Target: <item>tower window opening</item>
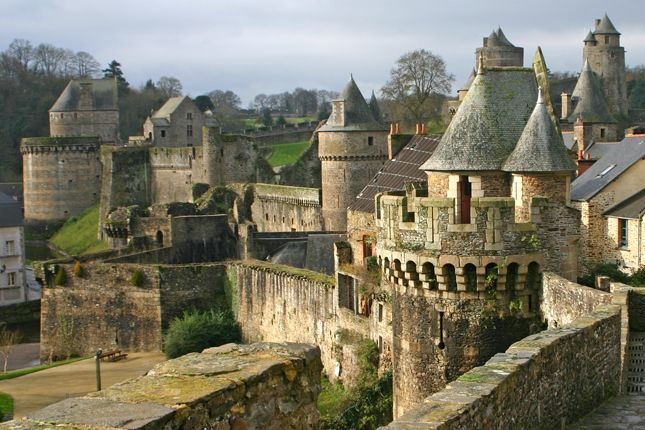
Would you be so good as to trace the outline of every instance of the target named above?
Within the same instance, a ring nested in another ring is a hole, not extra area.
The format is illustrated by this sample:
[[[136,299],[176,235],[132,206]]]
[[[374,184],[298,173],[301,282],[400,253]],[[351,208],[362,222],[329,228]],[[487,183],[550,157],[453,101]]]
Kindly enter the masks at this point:
[[[367,140],[368,146],[372,146],[374,142],[374,140],[373,136],[368,136]]]
[[[455,292],[457,291],[457,287],[455,267],[451,264],[447,264],[443,266],[443,276],[447,291]]]
[[[471,206],[472,188],[471,184],[468,179],[468,176],[461,176],[458,185],[459,211],[459,219],[461,224],[470,224],[471,220],[470,212]]]
[[[489,263],[485,269],[485,279],[487,291],[496,291],[497,287],[498,275],[498,266],[494,263]]]
[[[601,138],[605,138],[606,136],[606,130],[605,128],[601,128],[600,131],[600,136]]]
[[[609,44],[609,36],[607,35],[604,36],[605,44]]]
[[[476,268],[474,264],[469,264],[464,265],[464,275],[466,287],[466,291],[473,292],[477,292],[477,279]]]
[[[619,246],[619,247],[623,249],[624,249],[628,247],[628,221],[627,219],[619,218],[618,221]]]
[[[443,338],[444,320],[444,312],[439,312],[439,341],[438,348],[442,350],[445,348],[444,337]]]
[[[161,137],[164,138],[166,137],[166,130],[161,130],[160,133]]]

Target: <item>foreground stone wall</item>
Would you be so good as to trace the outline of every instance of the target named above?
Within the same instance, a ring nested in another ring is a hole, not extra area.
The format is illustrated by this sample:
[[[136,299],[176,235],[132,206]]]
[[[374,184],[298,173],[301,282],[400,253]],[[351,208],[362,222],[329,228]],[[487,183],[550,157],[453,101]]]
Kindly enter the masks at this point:
[[[319,417],[316,404],[320,389],[320,351],[314,345],[292,344],[268,344],[238,345],[230,344],[183,356],[158,365],[146,375],[80,398],[70,398],[49,406],[20,421],[0,424],[0,429],[38,429],[44,422],[57,427],[94,429],[103,428],[120,428],[153,430],[194,429],[317,429]]]
[[[558,329],[548,330],[528,337],[512,345],[505,353],[497,354],[483,366],[474,368],[441,391],[427,398],[423,404],[404,415],[389,425],[388,429],[424,428],[431,429],[507,429],[511,428],[544,429],[563,428],[586,414],[606,399],[618,393],[620,385],[620,356],[621,318],[620,307],[616,305],[600,305],[590,314]]]

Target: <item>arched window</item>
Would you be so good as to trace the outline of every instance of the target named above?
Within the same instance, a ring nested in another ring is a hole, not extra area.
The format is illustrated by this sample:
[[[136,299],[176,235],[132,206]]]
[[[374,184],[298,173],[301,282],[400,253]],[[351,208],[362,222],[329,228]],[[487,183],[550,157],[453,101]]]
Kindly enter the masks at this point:
[[[451,264],[447,264],[443,266],[442,271],[447,291],[451,291],[455,292],[457,291],[457,287],[455,267]]]
[[[383,268],[385,269],[389,269],[390,267],[390,262],[388,258],[386,256],[383,261]]]
[[[505,288],[509,293],[512,299],[514,298],[517,285],[517,280],[518,276],[519,266],[517,263],[511,263],[507,266]]]
[[[486,287],[488,291],[496,291],[497,287],[498,273],[498,266],[494,263],[489,263],[485,269],[485,279]]]
[[[401,271],[401,263],[398,259],[394,259],[396,260],[393,260],[393,269],[396,271]]]
[[[418,274],[416,268],[416,263],[415,263],[411,261],[407,261],[405,266],[406,278],[412,280],[418,280]]]
[[[531,262],[528,267],[528,271],[526,279],[526,288],[533,289],[537,289],[540,284],[540,265],[536,262]]]
[[[424,280],[430,283],[430,289],[437,289],[437,283],[436,279],[435,268],[433,264],[429,262],[425,262],[422,266],[421,271],[422,275],[424,275]]]
[[[464,276],[466,287],[466,291],[473,292],[477,292],[477,280],[476,265],[469,263],[464,266]]]
[[[159,229],[156,234],[156,241],[159,246],[163,246],[163,234]]]

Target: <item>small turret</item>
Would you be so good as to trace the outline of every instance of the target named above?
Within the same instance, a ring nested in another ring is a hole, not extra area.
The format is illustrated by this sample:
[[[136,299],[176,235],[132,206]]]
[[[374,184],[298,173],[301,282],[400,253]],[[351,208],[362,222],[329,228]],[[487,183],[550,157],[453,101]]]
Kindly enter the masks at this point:
[[[382,122],[382,117],[376,96],[375,95],[374,91],[372,91],[371,98],[370,97],[369,107],[373,117],[377,122]]]

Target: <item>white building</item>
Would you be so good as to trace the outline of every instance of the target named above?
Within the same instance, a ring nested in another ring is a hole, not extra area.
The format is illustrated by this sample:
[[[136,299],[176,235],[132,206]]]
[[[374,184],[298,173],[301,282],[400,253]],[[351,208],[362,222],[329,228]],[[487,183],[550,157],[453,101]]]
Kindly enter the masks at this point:
[[[24,235],[23,220],[20,204],[15,200],[5,194],[0,193],[0,306],[11,304],[28,300],[26,291]]]

